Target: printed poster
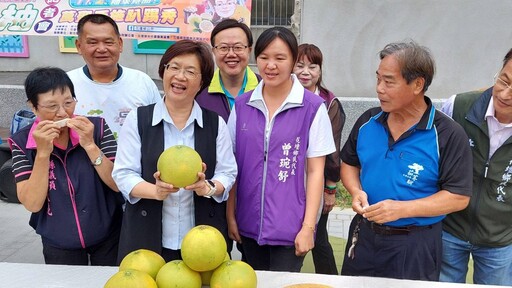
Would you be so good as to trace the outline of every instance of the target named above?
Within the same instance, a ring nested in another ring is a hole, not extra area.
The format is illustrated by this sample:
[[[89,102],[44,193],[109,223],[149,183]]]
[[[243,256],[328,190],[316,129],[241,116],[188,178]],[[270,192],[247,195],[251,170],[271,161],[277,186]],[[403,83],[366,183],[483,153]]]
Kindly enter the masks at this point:
[[[134,39],[133,42],[133,52],[136,54],[154,54],[163,55],[168,48],[173,44],[177,42],[173,41],[151,40],[142,40]]]
[[[27,36],[13,35],[0,35],[0,57],[20,57],[25,58],[29,57],[29,53]]]
[[[225,18],[233,18],[250,26],[251,0],[66,0],[0,0],[0,34],[24,35],[59,36],[76,36],[77,24],[79,19],[85,15],[93,13],[99,13],[108,15],[116,21],[120,29],[122,38],[151,39],[170,41],[185,39],[208,41],[212,30],[218,22]]]

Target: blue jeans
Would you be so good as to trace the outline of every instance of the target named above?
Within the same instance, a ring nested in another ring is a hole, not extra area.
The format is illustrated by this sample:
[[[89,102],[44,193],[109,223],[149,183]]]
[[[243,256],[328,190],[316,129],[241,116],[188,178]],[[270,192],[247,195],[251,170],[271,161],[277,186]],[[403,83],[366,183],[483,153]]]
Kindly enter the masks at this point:
[[[512,286],[512,245],[501,247],[486,247],[473,245],[454,236],[444,231],[443,232],[443,259],[440,277],[440,281],[445,282],[465,283],[468,266],[469,256],[472,254],[474,271],[473,274],[473,284],[501,285]]]

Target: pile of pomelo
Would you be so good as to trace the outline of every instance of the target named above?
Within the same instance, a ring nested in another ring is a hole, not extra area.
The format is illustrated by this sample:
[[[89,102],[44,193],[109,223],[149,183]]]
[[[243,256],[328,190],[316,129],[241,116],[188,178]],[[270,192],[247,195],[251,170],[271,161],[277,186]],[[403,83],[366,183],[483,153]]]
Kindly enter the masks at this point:
[[[206,225],[199,225],[190,230],[184,237],[181,248],[182,260],[176,260],[166,263],[160,255],[150,250],[142,249],[134,251],[125,256],[120,264],[119,271],[108,280],[103,288],[133,288],[137,287],[152,288],[200,288],[204,285],[214,288],[257,288],[256,274],[252,267],[244,262],[230,260],[223,235],[214,227]]]

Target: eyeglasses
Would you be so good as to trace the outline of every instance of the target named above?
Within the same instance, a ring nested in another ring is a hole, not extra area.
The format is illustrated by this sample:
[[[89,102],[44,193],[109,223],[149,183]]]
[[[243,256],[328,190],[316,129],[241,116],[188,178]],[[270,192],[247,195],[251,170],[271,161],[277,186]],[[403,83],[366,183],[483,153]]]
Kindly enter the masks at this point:
[[[237,44],[237,45],[230,46],[226,45],[219,45],[212,47],[215,48],[217,50],[220,55],[224,55],[228,54],[231,49],[232,49],[234,53],[238,55],[239,54],[243,53],[248,47],[247,45],[241,45]]]
[[[202,74],[190,69],[183,69],[180,67],[176,65],[168,64],[164,64],[165,69],[171,73],[171,75],[177,75],[182,71],[185,78],[190,79],[196,79]]]
[[[46,105],[42,105],[38,104],[38,107],[40,107],[49,112],[53,113],[57,113],[60,109],[61,107],[65,109],[63,110],[68,110],[73,108],[75,105],[77,101],[78,100],[72,99],[74,100],[69,100],[64,102],[64,104],[60,105],[61,104]]]
[[[512,86],[505,81],[503,80],[499,77],[498,78],[498,74],[496,74],[494,78],[495,78],[495,84],[504,86],[504,88],[508,88],[512,90]]]

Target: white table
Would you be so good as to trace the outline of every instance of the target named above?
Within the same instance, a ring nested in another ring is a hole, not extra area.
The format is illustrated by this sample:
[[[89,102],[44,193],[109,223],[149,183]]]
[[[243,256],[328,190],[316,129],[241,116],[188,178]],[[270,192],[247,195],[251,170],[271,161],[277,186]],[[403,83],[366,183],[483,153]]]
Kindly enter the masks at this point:
[[[113,274],[119,271],[117,267],[70,266],[58,265],[31,264],[11,263],[0,262],[0,287],[7,287],[11,288],[24,287],[53,288],[101,288]],[[371,288],[380,287],[403,288],[454,288],[459,287],[474,288],[478,287],[485,288],[499,288],[504,286],[499,286],[459,284],[419,281],[389,279],[385,278],[361,277],[355,277],[301,273],[270,272],[266,271],[256,271],[258,283],[258,287],[265,288],[280,288],[291,284],[310,283],[329,285],[336,288]]]

